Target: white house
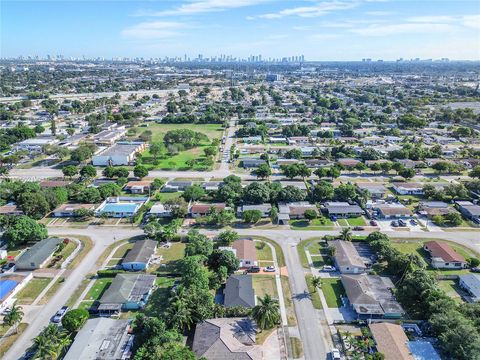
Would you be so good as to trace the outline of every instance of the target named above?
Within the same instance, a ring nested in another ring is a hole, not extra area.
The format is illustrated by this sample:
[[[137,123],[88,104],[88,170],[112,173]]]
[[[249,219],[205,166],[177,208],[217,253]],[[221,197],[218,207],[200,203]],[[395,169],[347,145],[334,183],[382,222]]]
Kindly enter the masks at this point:
[[[128,165],[134,162],[136,153],[143,152],[146,148],[146,144],[142,142],[119,142],[99,154],[93,156],[92,161],[93,166],[110,166]]]

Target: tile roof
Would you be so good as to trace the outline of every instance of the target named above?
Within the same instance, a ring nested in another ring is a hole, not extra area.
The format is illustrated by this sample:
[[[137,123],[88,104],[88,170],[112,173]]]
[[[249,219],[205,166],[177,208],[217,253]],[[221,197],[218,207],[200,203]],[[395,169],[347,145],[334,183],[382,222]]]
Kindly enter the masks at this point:
[[[249,239],[240,239],[235,241],[232,245],[232,246],[236,251],[236,256],[240,259],[245,259],[255,261],[257,260],[257,255],[254,241]]]
[[[428,241],[424,245],[430,253],[432,257],[440,258],[446,262],[465,262],[465,258],[453,250],[448,244],[436,241]]]
[[[385,360],[415,360],[408,347],[408,339],[400,325],[388,323],[371,323],[369,326],[379,352],[385,355]]]
[[[224,301],[224,305],[227,307],[244,306],[244,307],[253,308],[255,305],[255,295],[252,283],[252,275],[231,275],[227,280],[224,291],[225,298]]]

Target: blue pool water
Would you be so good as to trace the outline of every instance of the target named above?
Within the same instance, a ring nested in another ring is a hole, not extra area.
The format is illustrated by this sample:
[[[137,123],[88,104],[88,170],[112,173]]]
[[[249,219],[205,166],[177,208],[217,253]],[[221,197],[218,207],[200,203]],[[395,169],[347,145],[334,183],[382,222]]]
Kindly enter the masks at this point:
[[[3,301],[4,299],[11,290],[14,289],[17,284],[17,282],[13,280],[8,279],[6,280],[0,280],[0,301]]]
[[[108,213],[112,212],[119,213],[134,213],[139,205],[134,203],[107,203],[103,209],[102,208],[102,212],[106,212]]]

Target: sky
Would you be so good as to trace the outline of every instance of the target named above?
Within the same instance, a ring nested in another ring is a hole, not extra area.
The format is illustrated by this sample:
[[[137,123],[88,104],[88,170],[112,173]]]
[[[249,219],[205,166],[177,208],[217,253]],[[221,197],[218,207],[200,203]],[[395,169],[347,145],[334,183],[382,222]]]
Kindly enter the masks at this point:
[[[244,57],[262,54],[263,58],[305,55],[305,60],[360,60],[364,58],[391,60],[402,58],[447,58],[461,60],[480,60],[480,0],[328,0],[324,1],[312,0],[152,0],[148,1],[126,0],[0,0],[0,57],[62,55],[69,57],[139,57],[150,58],[180,56],[196,57],[199,53],[206,57],[223,54]]]

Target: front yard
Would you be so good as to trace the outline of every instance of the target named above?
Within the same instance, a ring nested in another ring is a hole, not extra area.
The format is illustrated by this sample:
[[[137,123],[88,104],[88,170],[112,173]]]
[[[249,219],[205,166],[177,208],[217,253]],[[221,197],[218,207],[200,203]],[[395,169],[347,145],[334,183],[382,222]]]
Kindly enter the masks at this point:
[[[274,275],[253,275],[252,278],[253,283],[253,287],[255,291],[255,295],[260,298],[263,298],[267,293],[274,298],[278,298],[278,294]]]
[[[38,296],[49,284],[53,280],[50,278],[34,278],[29,281],[25,287],[18,292],[17,297],[19,305],[27,305],[32,303]]]
[[[342,284],[340,279],[328,278],[323,278],[321,288],[326,300],[328,308],[337,308],[342,306],[341,296],[345,296],[345,290]]]

